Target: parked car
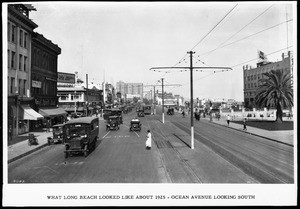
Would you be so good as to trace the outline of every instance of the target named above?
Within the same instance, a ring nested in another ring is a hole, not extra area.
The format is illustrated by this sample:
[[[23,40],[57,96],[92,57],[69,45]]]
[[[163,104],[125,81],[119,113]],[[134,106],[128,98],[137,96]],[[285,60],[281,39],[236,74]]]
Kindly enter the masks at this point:
[[[66,158],[70,155],[79,153],[83,153],[85,157],[93,150],[96,148],[96,143],[98,138],[99,130],[99,118],[97,117],[81,117],[83,118],[79,118],[71,120],[64,124],[64,133],[65,149],[64,154],[65,152],[65,158]]]
[[[107,123],[106,128],[107,131],[112,130],[119,130],[119,117],[117,116],[109,116]]]
[[[52,127],[53,131],[53,137],[49,137],[47,138],[48,140],[48,145],[50,145],[56,143],[63,143],[64,141],[63,134],[63,130],[64,124],[57,124],[59,125],[55,125]]]
[[[128,130],[133,131],[141,131],[141,129],[142,123],[141,125],[140,120],[136,119],[132,119],[130,123],[130,129]]]

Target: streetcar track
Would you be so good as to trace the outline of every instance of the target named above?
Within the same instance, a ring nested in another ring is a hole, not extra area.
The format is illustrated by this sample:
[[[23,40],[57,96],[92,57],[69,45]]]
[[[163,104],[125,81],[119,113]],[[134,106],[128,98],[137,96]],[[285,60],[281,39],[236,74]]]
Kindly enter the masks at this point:
[[[202,143],[211,148],[217,154],[226,160],[240,169],[244,172],[260,182],[267,183],[277,183],[275,182],[282,183],[289,183],[291,182],[277,177],[276,174],[271,173],[268,171],[259,169],[254,164],[247,161],[241,159],[237,156],[233,154],[227,149],[223,147],[222,147],[215,142],[203,136],[197,132],[194,132],[200,137],[195,138],[196,140]],[[182,130],[186,132],[185,129],[189,129],[186,126],[175,122],[173,122],[176,126],[180,128],[180,125]],[[269,174],[270,175],[268,176],[273,178],[269,180],[264,179],[265,174]],[[199,141],[199,139],[198,138],[206,139],[204,140]],[[239,160],[244,162],[238,162],[240,161],[236,159],[238,158]],[[214,146],[211,145],[213,144]]]
[[[274,163],[277,163],[278,161],[282,163],[282,167],[289,169],[289,166],[294,166],[291,163],[282,161],[277,158],[277,160],[276,161],[271,158],[267,158],[267,156],[263,155],[262,154],[262,153],[257,151],[253,149],[246,149],[244,148],[245,146],[234,144],[237,147],[244,150],[254,152],[252,153],[260,155],[263,158]],[[229,142],[231,141],[226,138],[224,138],[218,134],[218,135],[215,136],[223,140],[218,140],[218,142],[222,144],[222,143],[225,139],[228,143]],[[279,148],[279,150],[284,151],[286,152],[284,153],[290,154],[289,156],[293,158],[293,153],[287,151]],[[277,151],[277,149],[275,150],[276,147],[272,147],[275,151],[276,153]],[[249,140],[245,143],[252,142],[254,141],[249,141]],[[228,146],[226,143],[223,143],[223,145]],[[204,136],[204,134],[201,135]],[[247,138],[249,139],[248,136]],[[215,133],[217,133],[216,131]],[[207,135],[206,133],[205,135]],[[244,137],[243,138],[244,140]]]
[[[180,161],[181,162],[185,165],[190,175],[191,174],[194,178],[195,180],[196,178],[198,183],[203,183],[203,181],[199,178],[197,174],[190,164],[186,161],[182,155],[171,145],[171,149],[176,153],[176,155]],[[162,131],[159,126],[158,127],[155,123],[157,130],[158,128],[161,133]],[[158,133],[159,134],[162,136],[162,134]]]

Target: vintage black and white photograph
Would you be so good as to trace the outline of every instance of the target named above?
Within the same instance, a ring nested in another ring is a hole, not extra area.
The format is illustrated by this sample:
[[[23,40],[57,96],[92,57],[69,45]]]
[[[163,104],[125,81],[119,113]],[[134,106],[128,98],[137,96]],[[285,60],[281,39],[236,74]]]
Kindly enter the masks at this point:
[[[252,205],[287,206],[297,205],[297,10],[297,2],[289,1],[168,2],[108,2],[37,1],[33,2],[12,2],[2,3],[2,52],[3,68],[2,72],[3,154],[3,206],[223,206]]]

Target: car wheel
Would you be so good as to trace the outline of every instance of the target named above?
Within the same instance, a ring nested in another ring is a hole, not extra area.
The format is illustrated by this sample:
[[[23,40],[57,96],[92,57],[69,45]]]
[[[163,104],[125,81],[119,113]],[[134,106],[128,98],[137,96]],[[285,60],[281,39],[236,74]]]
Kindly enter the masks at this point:
[[[84,150],[84,156],[87,157],[88,153],[87,147],[88,149],[88,145],[85,145]]]

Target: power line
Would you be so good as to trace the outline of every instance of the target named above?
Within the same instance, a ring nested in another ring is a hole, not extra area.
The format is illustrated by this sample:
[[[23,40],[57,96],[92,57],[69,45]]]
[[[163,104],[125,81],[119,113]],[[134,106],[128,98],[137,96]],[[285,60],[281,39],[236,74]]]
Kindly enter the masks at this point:
[[[247,27],[253,22],[269,10],[273,5],[272,5],[269,7],[253,19],[238,31],[231,36],[223,42],[217,47],[212,51],[209,51],[212,52],[215,50],[216,50],[224,44],[229,40],[231,39]]]
[[[194,47],[191,47],[193,48],[189,51],[191,51],[201,43],[214,29],[228,16],[235,8],[235,6],[236,8],[238,4],[236,4],[221,20],[204,36]],[[184,58],[179,59],[181,60],[172,67],[174,67],[181,63],[181,61],[188,55],[186,54],[182,57]]]
[[[290,19],[290,20],[285,21],[270,27],[255,33],[240,39],[230,43],[222,46],[218,48],[205,53],[200,55],[201,56],[212,52],[217,50],[218,49],[223,48],[230,45],[234,44],[238,42],[246,39],[258,34],[266,31],[279,26],[288,22],[292,21],[294,19]]]
[[[235,6],[236,8],[238,4],[237,4],[222,18],[206,35],[190,50],[192,50],[202,42],[215,28],[229,15],[235,8]]]
[[[230,67],[232,68],[245,64],[255,60],[257,60],[257,58],[256,58],[249,60],[239,64],[232,66]],[[286,50],[286,48],[284,48],[270,53],[268,54],[265,55],[270,55],[280,52],[284,50]],[[293,47],[293,45],[292,45],[287,48],[289,48]]]

